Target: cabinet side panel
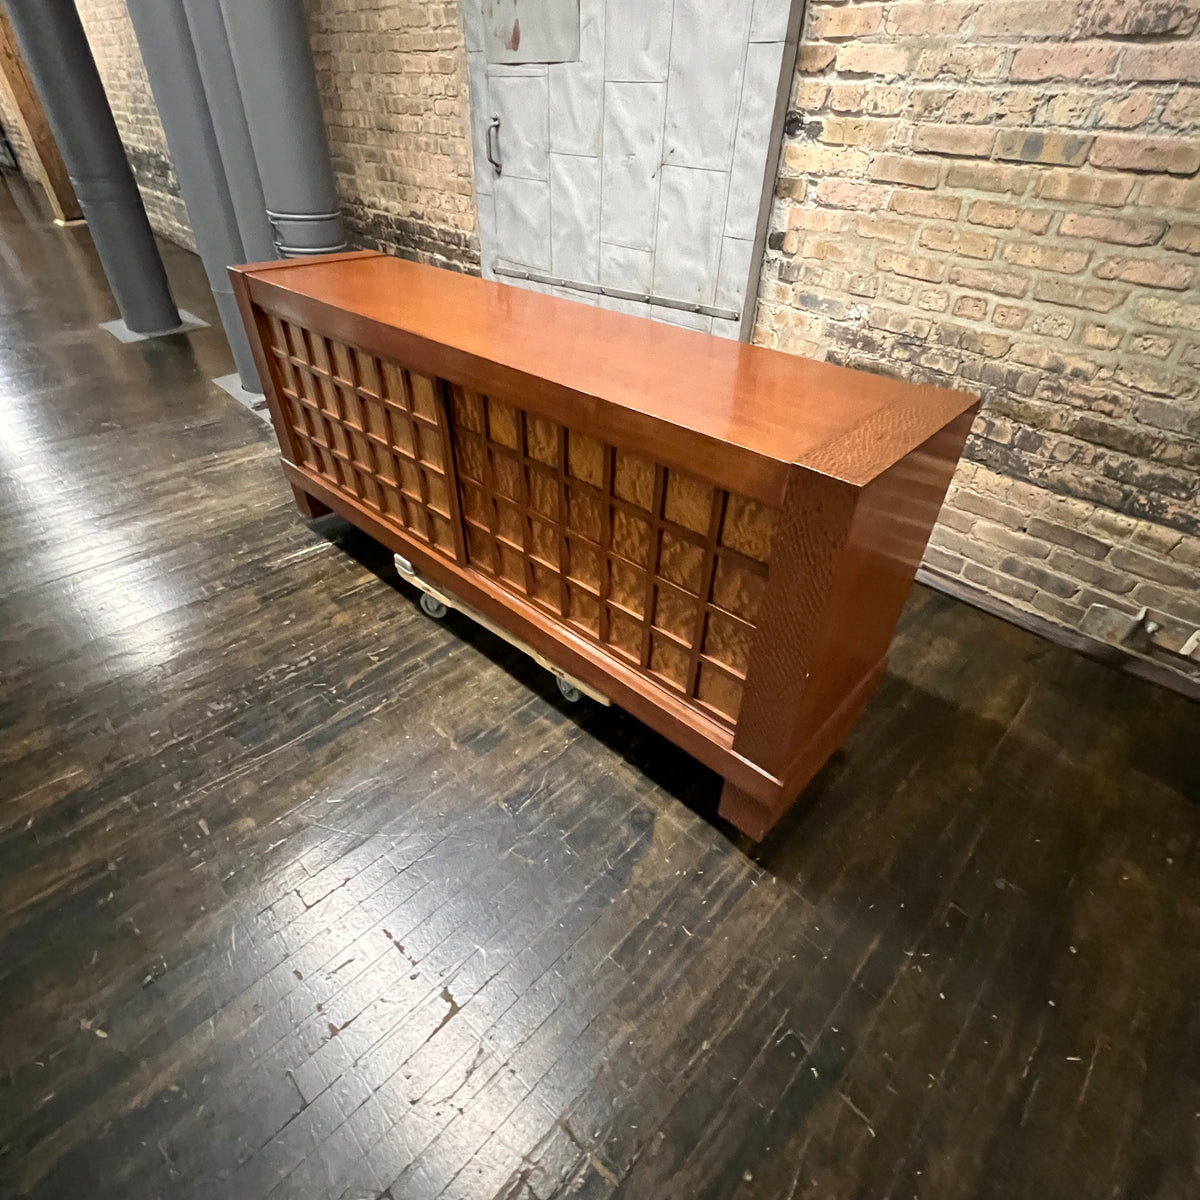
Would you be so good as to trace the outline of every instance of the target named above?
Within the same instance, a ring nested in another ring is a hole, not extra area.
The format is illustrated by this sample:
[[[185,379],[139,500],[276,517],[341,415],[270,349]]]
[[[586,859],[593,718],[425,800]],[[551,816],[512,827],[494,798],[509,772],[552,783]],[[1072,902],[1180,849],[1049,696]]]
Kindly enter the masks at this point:
[[[831,587],[828,608],[815,654],[810,686],[796,715],[792,752],[802,756],[805,743],[824,721],[867,676],[880,669],[958,460],[974,413],[969,412],[955,419],[864,488],[860,494],[848,540]]]
[[[849,540],[860,490],[855,486],[797,467],[790,478],[770,553],[769,583],[759,616],[733,749],[779,776],[793,755],[796,739],[796,716],[809,690],[825,623],[829,618],[829,599],[845,548]]]
[[[772,591],[764,608],[734,748],[782,779],[782,788],[753,796],[728,788],[721,812],[758,838],[772,827],[850,729],[883,672],[886,652],[956,465],[974,413],[969,412],[957,418],[860,491],[817,477],[803,478],[790,487],[779,541],[772,554]],[[794,588],[790,604],[785,588]]]

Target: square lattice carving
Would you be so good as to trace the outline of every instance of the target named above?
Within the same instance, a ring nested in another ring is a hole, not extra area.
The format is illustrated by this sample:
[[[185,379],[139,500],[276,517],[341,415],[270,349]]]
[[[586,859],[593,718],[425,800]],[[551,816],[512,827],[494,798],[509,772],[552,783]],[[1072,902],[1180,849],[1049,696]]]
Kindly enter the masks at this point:
[[[722,721],[736,721],[758,607],[764,590],[775,512],[751,499],[726,491],[494,398],[456,386],[450,388],[451,425],[468,561]]]

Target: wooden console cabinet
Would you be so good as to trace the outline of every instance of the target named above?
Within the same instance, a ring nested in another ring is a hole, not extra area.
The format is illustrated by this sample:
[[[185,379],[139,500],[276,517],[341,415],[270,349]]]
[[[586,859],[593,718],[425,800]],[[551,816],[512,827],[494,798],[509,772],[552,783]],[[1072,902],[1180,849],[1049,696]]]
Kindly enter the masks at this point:
[[[719,811],[752,838],[763,838],[846,734],[881,675],[890,638],[977,407],[971,395],[899,382],[363,251],[235,268],[232,273],[296,502],[309,518],[333,509],[412,562],[419,571],[690,752],[726,778]]]

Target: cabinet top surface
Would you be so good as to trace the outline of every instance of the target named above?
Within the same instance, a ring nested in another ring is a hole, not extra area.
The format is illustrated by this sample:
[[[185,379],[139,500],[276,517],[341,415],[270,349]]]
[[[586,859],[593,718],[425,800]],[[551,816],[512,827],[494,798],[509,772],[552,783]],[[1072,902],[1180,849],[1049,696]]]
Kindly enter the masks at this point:
[[[867,482],[977,402],[967,393],[908,383],[562,299],[373,252],[364,252],[311,260],[291,260],[236,269],[259,284],[363,319],[362,345],[373,348],[372,325],[377,323],[452,351],[447,377],[453,378],[453,361],[491,363],[576,395],[583,404],[598,399],[744,449],[775,463],[798,463],[856,484]],[[254,298],[269,305],[269,298],[256,285]]]

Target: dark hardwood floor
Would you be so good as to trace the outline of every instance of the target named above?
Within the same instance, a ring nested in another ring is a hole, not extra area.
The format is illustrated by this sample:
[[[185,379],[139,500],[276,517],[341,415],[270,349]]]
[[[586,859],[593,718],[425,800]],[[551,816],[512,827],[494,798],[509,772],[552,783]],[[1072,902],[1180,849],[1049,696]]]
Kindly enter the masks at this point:
[[[293,508],[268,427],[208,382],[231,367],[217,330],[123,346],[95,326],[116,315],[85,231],[49,227],[17,184],[0,187],[0,1195],[64,1198],[535,1198],[941,1200],[1196,1198],[1200,1155],[1200,709],[1178,696],[1117,673],[932,592],[916,589],[893,649],[890,672],[856,731],[768,844],[744,845],[714,821],[717,779],[619,711],[564,705],[546,673],[462,619],[427,620],[378,548],[342,524],[306,525]],[[197,261],[166,247],[178,300],[216,323]]]

